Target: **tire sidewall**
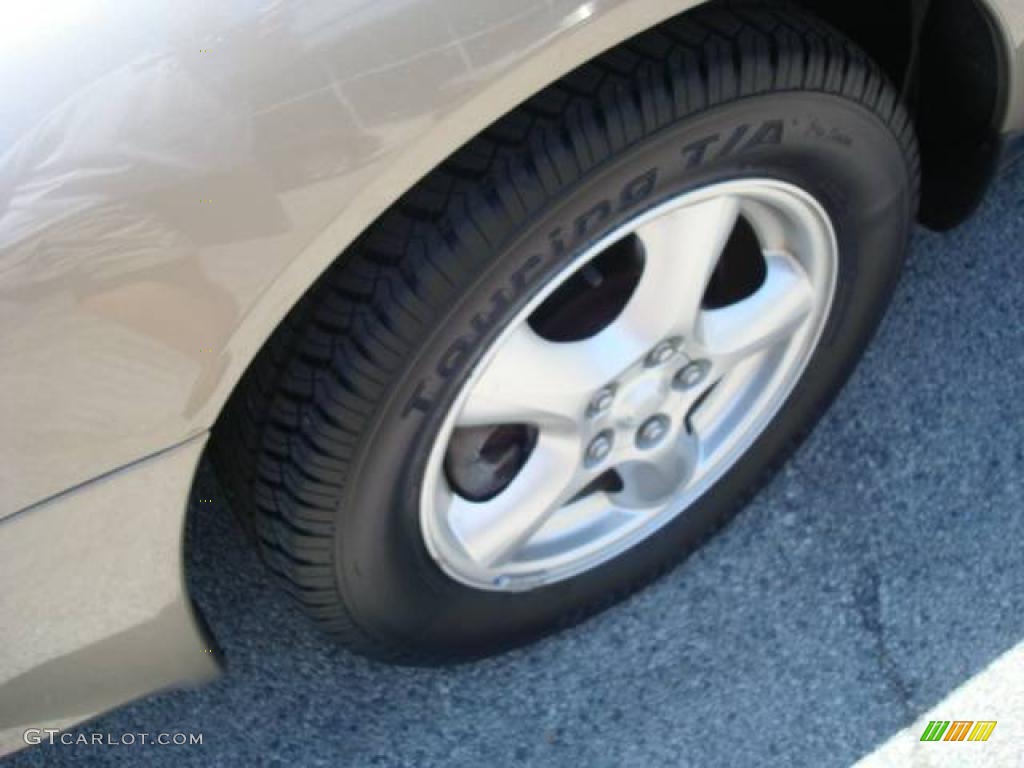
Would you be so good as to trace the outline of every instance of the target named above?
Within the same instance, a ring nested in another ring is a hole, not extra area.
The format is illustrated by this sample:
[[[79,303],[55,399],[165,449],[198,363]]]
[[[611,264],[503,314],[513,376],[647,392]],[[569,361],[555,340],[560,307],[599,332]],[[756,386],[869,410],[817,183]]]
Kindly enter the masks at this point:
[[[687,119],[631,145],[568,183],[544,204],[542,213],[497,225],[488,240],[504,244],[489,253],[484,267],[455,287],[447,310],[439,314],[392,388],[361,449],[336,517],[336,579],[356,622],[382,643],[412,643],[435,655],[471,655],[517,644],[581,617],[635,588],[691,551],[723,524],[809,429],[839,389],[875,329],[898,276],[912,218],[913,193],[904,151],[888,126],[867,108],[829,94],[790,92],[748,98]],[[826,327],[801,379],[776,417],[739,461],[702,498],[647,539],[612,560],[568,580],[520,594],[471,589],[445,575],[427,552],[420,529],[419,503],[425,466],[443,420],[477,361],[523,305],[590,244],[654,206],[708,184],[750,177],[779,179],[808,191],[830,215],[840,249],[836,293]]]

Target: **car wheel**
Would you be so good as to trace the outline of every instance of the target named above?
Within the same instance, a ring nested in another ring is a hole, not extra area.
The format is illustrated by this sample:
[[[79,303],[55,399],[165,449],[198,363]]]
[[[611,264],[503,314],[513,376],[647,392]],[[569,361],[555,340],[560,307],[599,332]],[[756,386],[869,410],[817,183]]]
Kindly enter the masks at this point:
[[[740,5],[698,10],[634,39],[564,77],[472,141],[399,200],[348,250],[291,313],[239,385],[213,441],[225,487],[253,524],[264,558],[309,613],[356,651],[407,663],[475,657],[530,640],[609,605],[677,562],[723,524],[784,460],[829,404],[873,333],[898,276],[917,202],[918,164],[913,129],[894,89],[866,56],[833,30],[795,11]]]

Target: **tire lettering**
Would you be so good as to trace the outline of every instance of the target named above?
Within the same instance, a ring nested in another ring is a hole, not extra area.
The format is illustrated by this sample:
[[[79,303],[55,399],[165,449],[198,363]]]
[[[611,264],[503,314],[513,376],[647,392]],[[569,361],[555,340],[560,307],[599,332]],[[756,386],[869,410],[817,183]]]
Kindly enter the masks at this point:
[[[770,120],[763,123],[757,130],[744,147],[744,151],[763,145],[778,145],[782,143],[784,125],[781,120]]]
[[[682,150],[683,155],[687,157],[686,169],[692,169],[703,164],[708,147],[719,140],[719,134],[715,133],[702,139],[684,146]]]
[[[425,415],[432,410],[445,381],[462,369],[473,351],[489,334],[507,310],[531,289],[542,273],[545,264],[564,255],[568,249],[561,226],[557,227],[548,234],[550,248],[548,253],[533,253],[511,275],[507,284],[492,293],[484,310],[475,313],[470,320],[470,330],[453,341],[441,356],[434,373],[439,380],[432,386],[428,378],[417,383],[401,414],[403,419],[415,411]],[[574,220],[572,230],[574,244],[612,217],[613,210],[621,212],[639,204],[653,193],[659,173],[655,167],[625,183],[617,196],[602,200]],[[618,207],[613,209],[613,202],[617,197]]]
[[[557,227],[548,235],[551,245],[552,252],[555,256],[559,256],[565,253],[567,249],[563,239],[561,227]]]
[[[722,159],[733,154],[740,142],[747,133],[749,129],[749,125],[745,124],[740,124],[734,130],[732,134],[718,153],[717,159]]]
[[[514,296],[518,297],[523,294],[528,287],[538,278],[537,269],[544,263],[544,258],[538,254],[533,254],[519,267],[512,273],[512,285],[514,289]]]
[[[428,413],[432,407],[434,401],[433,397],[425,395],[426,385],[426,381],[419,381],[412,395],[407,402],[401,414],[403,419],[415,410],[424,413]]]
[[[749,124],[740,124],[733,129],[722,144],[718,146],[722,138],[721,134],[715,133],[685,145],[681,150],[687,170],[694,169],[709,160],[721,160],[731,156],[741,154],[765,145],[780,145],[783,139],[784,123],[780,120],[769,120],[762,123],[751,133]]]
[[[509,306],[509,301],[503,289],[499,289],[491,296],[490,303],[491,307],[486,313],[482,312],[475,313],[471,321],[471,325],[478,335],[483,335],[493,326]]]
[[[647,172],[627,183],[623,188],[620,197],[620,203],[619,210],[623,211],[636,205],[644,199],[648,197],[653,191],[657,180],[657,168],[651,168]]]
[[[574,229],[575,239],[581,240],[596,226],[604,223],[611,215],[611,203],[607,200],[603,200],[575,219]]]
[[[486,338],[510,307],[514,306],[540,276],[544,265],[565,255],[569,249],[611,218],[614,211],[620,213],[640,204],[654,192],[658,177],[658,168],[652,168],[625,183],[618,195],[600,201],[573,221],[568,244],[563,227],[556,227],[548,234],[549,248],[548,253],[536,253],[527,258],[511,275],[508,283],[490,296],[486,309],[474,314],[470,321],[470,330],[453,341],[441,356],[433,374],[439,379],[432,387],[428,378],[418,382],[402,411],[403,419],[415,411],[425,414],[432,410],[446,380],[462,369],[476,347]],[[681,150],[686,169],[693,169],[713,160],[719,160],[765,146],[782,144],[785,124],[780,119],[761,122],[752,132],[750,124],[739,124],[728,133],[722,144],[723,134],[713,133],[685,145]],[[454,227],[447,219],[440,224],[443,238],[451,244],[455,239]]]
[[[447,378],[459,369],[471,350],[472,346],[469,338],[464,336],[459,338],[448,348],[438,364],[437,373],[443,378]]]

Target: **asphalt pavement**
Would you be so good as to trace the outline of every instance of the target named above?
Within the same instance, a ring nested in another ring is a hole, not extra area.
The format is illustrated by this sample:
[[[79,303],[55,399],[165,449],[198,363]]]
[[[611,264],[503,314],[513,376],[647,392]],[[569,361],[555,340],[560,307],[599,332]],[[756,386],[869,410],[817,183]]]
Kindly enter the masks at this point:
[[[269,579],[229,511],[210,471],[204,469],[198,495],[218,500],[193,511],[189,565],[191,587],[227,656],[227,674],[204,688],[157,695],[100,718],[74,733],[201,732],[202,746],[44,746],[19,753],[6,766],[146,765],[515,766],[850,766],[1024,765],[1024,167],[1002,178],[972,221],[949,234],[916,232],[908,269],[879,336],[840,398],[793,460],[722,534],[651,588],[577,628],[499,658],[448,669],[395,668],[353,657],[319,634]],[[999,721],[987,743],[919,742],[928,719]]]

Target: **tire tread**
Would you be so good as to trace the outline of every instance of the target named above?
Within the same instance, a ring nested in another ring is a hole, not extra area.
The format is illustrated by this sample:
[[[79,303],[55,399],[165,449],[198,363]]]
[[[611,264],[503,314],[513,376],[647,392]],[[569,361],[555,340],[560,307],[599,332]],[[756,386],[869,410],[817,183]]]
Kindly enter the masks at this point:
[[[902,147],[915,202],[918,195],[920,164],[913,126],[892,84],[867,56],[827,25],[795,9],[758,2],[706,5],[638,36],[573,71],[482,132],[409,191],[342,255],[283,321],[244,376],[215,430],[212,452],[223,486],[257,540],[264,561],[307,613],[354,651],[395,662],[426,663],[436,660],[378,638],[355,620],[334,580],[334,518],[360,444],[422,329],[442,312],[464,274],[484,267],[485,255],[501,248],[507,221],[524,220],[608,158],[661,129],[723,103],[785,90],[818,91],[853,101],[877,115]],[[565,624],[575,623],[642,585],[634,584],[565,618]]]

